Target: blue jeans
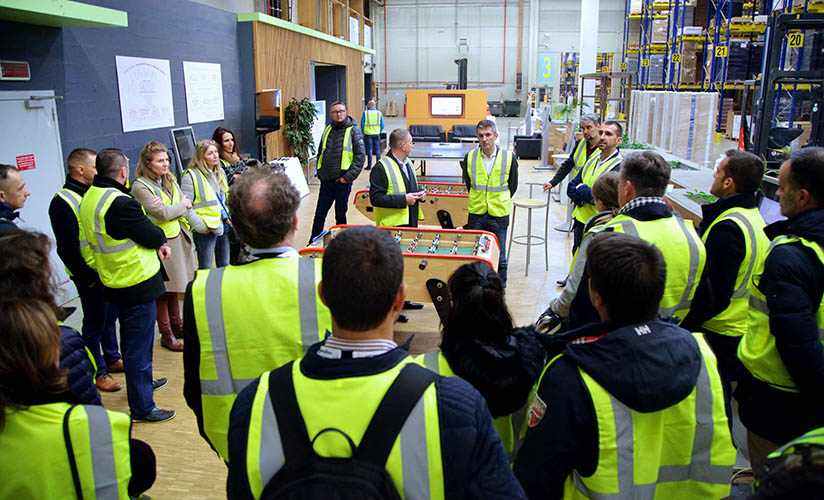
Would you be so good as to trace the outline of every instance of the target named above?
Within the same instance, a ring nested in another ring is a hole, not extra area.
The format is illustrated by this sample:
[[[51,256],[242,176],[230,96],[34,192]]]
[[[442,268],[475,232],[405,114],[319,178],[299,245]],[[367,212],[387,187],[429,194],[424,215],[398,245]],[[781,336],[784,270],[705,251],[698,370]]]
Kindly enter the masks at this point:
[[[75,282],[79,296],[83,313],[82,328],[82,337],[84,342],[94,358],[97,368],[96,377],[106,373],[107,367],[121,358],[117,344],[116,329],[116,323],[118,315],[118,308],[113,304],[105,301],[103,297],[103,285],[99,282],[89,288],[86,283]]]
[[[506,256],[506,239],[509,221],[507,217],[500,218],[491,216],[488,214],[479,215],[473,214],[469,214],[466,229],[482,230],[491,232],[496,235],[500,248],[500,255],[497,271],[502,281],[504,288],[506,287],[507,279],[507,268],[508,264]]]
[[[321,182],[316,210],[310,240],[321,233],[323,231],[327,214],[333,203],[335,204],[335,218],[336,224],[346,224],[346,214],[348,207],[348,200],[352,185],[351,183],[342,183],[335,180]]]
[[[224,231],[222,235],[218,236],[212,233],[203,234],[197,233],[193,233],[193,238],[197,256],[199,269],[210,269],[212,266],[213,257],[217,267],[224,267],[229,265],[230,250],[229,247],[229,237],[230,225],[224,222]]]
[[[376,164],[381,158],[381,153],[380,149],[381,135],[369,135],[363,134],[364,142],[367,160],[367,169],[371,168],[372,164],[372,155],[374,154],[376,157]]]
[[[152,362],[156,315],[156,305],[154,301],[132,305],[123,305],[119,306],[121,349],[123,356],[127,390],[127,398],[130,409],[133,414],[139,416],[144,416],[156,407],[153,398],[152,375]]]

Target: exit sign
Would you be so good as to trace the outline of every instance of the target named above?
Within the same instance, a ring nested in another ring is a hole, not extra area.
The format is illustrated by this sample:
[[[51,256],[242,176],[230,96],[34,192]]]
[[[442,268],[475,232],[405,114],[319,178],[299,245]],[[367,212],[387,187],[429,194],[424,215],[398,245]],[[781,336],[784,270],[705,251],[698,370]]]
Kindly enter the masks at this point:
[[[30,68],[28,62],[16,61],[0,60],[0,81],[29,81],[31,77]]]

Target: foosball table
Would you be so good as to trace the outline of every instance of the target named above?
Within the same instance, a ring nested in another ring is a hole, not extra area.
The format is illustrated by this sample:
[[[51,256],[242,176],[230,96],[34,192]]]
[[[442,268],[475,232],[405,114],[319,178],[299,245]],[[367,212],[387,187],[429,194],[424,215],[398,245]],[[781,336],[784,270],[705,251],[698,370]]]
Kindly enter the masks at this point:
[[[438,229],[395,227],[379,227],[391,234],[400,246],[404,260],[404,273],[403,280],[408,286],[407,300],[422,302],[435,302],[438,308],[438,300],[430,287],[438,287],[437,283],[445,283],[454,271],[463,264],[481,261],[497,270],[500,251],[499,243],[493,233],[477,230]],[[322,241],[323,247],[309,247],[299,251],[302,257],[312,258],[321,256],[325,246],[340,232],[355,226],[347,225],[337,225],[331,227],[323,236]]]
[[[419,220],[420,225],[429,226],[452,227],[465,225],[468,218],[468,192],[464,184],[456,183],[442,183],[418,182],[419,187],[427,190],[427,199],[420,205],[425,219]],[[361,213],[371,220],[375,221],[374,208],[371,204],[369,196],[369,189],[355,192],[354,205]],[[443,224],[443,220],[449,220],[451,224]],[[449,218],[444,217],[444,211]]]

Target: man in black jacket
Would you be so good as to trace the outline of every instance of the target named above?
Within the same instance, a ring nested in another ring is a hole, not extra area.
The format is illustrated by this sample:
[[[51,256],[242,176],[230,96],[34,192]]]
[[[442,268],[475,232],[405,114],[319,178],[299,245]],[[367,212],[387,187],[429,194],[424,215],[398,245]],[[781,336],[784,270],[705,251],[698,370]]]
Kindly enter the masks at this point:
[[[104,299],[116,305],[121,326],[120,334],[127,388],[127,396],[133,422],[161,422],[175,417],[175,411],[161,409],[155,405],[152,392],[167,384],[167,378],[152,380],[152,358],[156,318],[155,299],[165,292],[162,266],[148,278],[132,284],[134,277],[150,273],[154,266],[149,267],[142,257],[149,248],[162,259],[168,259],[171,253],[163,230],[150,221],[125,185],[129,175],[128,159],[119,149],[106,149],[97,154],[95,165],[97,172],[92,185],[80,204],[81,224],[90,241],[101,250],[95,249],[95,264],[104,285]],[[128,270],[116,269],[117,274],[105,267],[112,256],[128,250],[136,256],[132,267]],[[114,241],[128,240],[125,244],[112,247],[105,240],[106,235]],[[107,281],[107,271],[126,283]],[[107,209],[104,202],[114,197]],[[87,214],[95,215],[87,219]],[[103,224],[99,223],[102,216]]]
[[[654,245],[626,234],[608,233],[596,235],[587,249],[588,292],[599,314],[600,321],[566,333],[550,336],[547,343],[549,365],[545,369],[527,414],[528,429],[513,469],[529,497],[539,499],[612,497],[617,498],[685,498],[719,498],[727,494],[735,456],[723,404],[723,394],[712,353],[703,341],[657,315],[665,287],[666,269],[662,253]]]
[[[98,389],[107,392],[113,392],[121,389],[121,385],[110,376],[109,372],[123,372],[123,365],[117,344],[116,331],[117,307],[103,299],[103,286],[96,271],[90,267],[81,251],[81,245],[89,246],[85,237],[82,243],[79,238],[79,207],[81,199],[92,183],[97,172],[95,167],[96,153],[88,149],[79,148],[72,151],[67,158],[68,176],[63,188],[53,197],[49,207],[49,216],[56,243],[56,252],[63,262],[78,292],[83,313],[82,336],[86,346],[94,357],[97,368],[95,382]],[[90,257],[91,250],[87,249]]]
[[[352,184],[359,174],[365,161],[365,152],[362,132],[353,118],[347,115],[345,103],[335,102],[330,107],[332,122],[324,131],[317,157],[317,174],[321,184],[318,196],[318,202],[314,218],[310,241],[323,231],[327,214],[333,203],[335,204],[335,224],[346,224],[346,214],[348,207],[348,200]]]
[[[805,148],[792,154],[780,169],[778,193],[782,214],[789,219],[766,226],[765,231],[772,241],[765,260],[755,271],[750,290],[750,309],[748,330],[738,347],[738,356],[745,368],[734,395],[739,404],[739,412],[742,422],[748,430],[748,447],[751,464],[756,465],[781,444],[824,425],[824,350],[821,333],[824,328],[824,263],[822,249],[824,242],[824,148]]]
[[[26,187],[25,182],[16,167],[8,165],[0,164],[0,232],[17,229],[17,224],[13,221],[20,216],[18,210],[23,208],[27,197],[31,194]]]
[[[747,330],[749,287],[755,263],[763,260],[770,242],[763,231],[765,224],[758,210],[756,191],[761,183],[764,171],[763,161],[754,154],[736,150],[729,150],[715,172],[710,193],[720,199],[715,203],[702,205],[702,220],[698,230],[706,247],[706,265],[689,311],[680,326],[692,332],[701,331],[715,354],[727,398],[731,395],[730,383],[738,379],[740,364],[737,358],[738,343]]]
[[[325,250],[318,293],[332,313],[332,332],[325,340],[312,346],[299,363],[292,376],[301,414],[312,439],[317,438],[315,449],[324,456],[349,457],[351,452],[339,434],[345,433],[358,444],[382,396],[404,365],[418,363],[410,357],[406,346],[398,346],[393,340],[393,322],[402,309],[407,287],[403,282],[403,260],[399,247],[390,234],[374,227],[360,226],[340,232]],[[408,418],[395,443],[386,468],[396,485],[402,484],[405,498],[485,499],[524,499],[523,491],[514,476],[483,397],[468,383],[458,377],[439,377],[428,389],[416,410],[418,418]],[[260,421],[252,418],[260,380],[256,379],[241,392],[232,408],[229,430],[229,468],[227,491],[229,499],[255,498],[252,492],[256,484],[265,486],[281,468],[284,462],[278,445],[260,446],[260,436],[278,436],[277,417],[263,419],[265,428],[262,435]],[[427,425],[421,438],[403,439],[415,435],[416,423],[424,420],[437,426]],[[318,433],[317,426],[339,428],[336,438],[329,438],[333,433]],[[261,460],[249,460],[247,453],[260,454]],[[285,365],[279,369],[292,371],[292,365]],[[401,463],[403,474],[398,478]]]

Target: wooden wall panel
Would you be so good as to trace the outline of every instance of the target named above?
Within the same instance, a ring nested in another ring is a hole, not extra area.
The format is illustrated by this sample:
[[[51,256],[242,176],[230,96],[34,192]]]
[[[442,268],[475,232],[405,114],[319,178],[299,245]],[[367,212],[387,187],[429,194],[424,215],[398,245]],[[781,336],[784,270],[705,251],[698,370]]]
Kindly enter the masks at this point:
[[[362,62],[362,52],[306,35],[259,22],[254,22],[254,41],[255,81],[256,91],[267,89],[280,89],[284,110],[292,98],[300,99],[311,96],[311,84],[310,61],[346,66],[346,100],[348,113],[359,124],[363,107],[364,85]],[[291,155],[291,151],[282,129],[267,135],[267,159]]]

